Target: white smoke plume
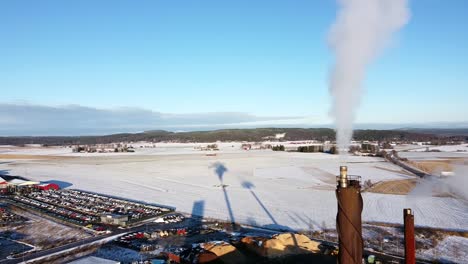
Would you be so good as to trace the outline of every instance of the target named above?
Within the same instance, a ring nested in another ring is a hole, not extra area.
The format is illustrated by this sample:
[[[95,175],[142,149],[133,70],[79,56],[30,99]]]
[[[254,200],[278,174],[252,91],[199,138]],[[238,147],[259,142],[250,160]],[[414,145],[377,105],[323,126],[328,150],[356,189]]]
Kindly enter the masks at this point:
[[[352,130],[356,109],[359,103],[362,92],[362,85],[367,67],[385,46],[393,34],[406,24],[409,19],[409,9],[407,0],[338,0],[340,6],[335,23],[330,30],[329,37],[330,46],[335,56],[335,63],[332,69],[329,87],[333,102],[331,113],[335,121],[337,133],[337,141],[339,150],[347,150],[352,136]]]
[[[417,197],[444,196],[450,196],[454,197],[468,201],[468,165],[461,163],[460,164],[454,163],[452,165],[453,169],[453,173],[448,176],[444,176],[438,177],[442,174],[438,173],[432,173],[434,175],[426,178],[420,179],[414,189],[408,194],[407,198],[411,199]]]
[[[448,180],[448,184],[455,194],[457,194],[463,198],[468,201],[468,165],[464,164],[462,165],[455,165],[454,168],[454,176]]]

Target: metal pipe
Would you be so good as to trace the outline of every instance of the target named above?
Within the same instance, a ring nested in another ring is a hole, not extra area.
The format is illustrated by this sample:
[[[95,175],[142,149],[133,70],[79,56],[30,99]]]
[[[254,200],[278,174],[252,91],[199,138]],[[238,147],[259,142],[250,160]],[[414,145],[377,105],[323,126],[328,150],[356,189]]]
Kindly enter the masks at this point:
[[[411,209],[406,207],[403,211],[404,219],[404,231],[405,253],[405,264],[415,264],[416,262],[415,251],[415,242],[414,221],[414,216]]]
[[[347,166],[340,166],[340,171],[339,184],[341,188],[347,188],[348,184],[347,170]]]
[[[337,223],[336,223],[339,240],[339,244],[338,263],[343,264],[362,264],[363,247],[361,214],[363,209],[363,202],[360,190],[360,180],[348,181],[347,168],[346,166],[340,166],[340,174],[336,191],[336,195],[338,203]]]

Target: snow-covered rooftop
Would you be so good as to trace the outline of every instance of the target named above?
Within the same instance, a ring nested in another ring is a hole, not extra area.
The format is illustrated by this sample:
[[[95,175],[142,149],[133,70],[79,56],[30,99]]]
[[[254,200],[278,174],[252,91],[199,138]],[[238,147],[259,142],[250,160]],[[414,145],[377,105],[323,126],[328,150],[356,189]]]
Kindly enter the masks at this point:
[[[30,181],[19,179],[13,179],[7,182],[9,183],[9,184],[18,186],[35,185],[39,184],[39,182],[34,181]]]
[[[70,262],[68,263],[71,264],[117,264],[121,262],[106,259],[93,256],[88,256],[90,257],[81,258],[81,259]]]

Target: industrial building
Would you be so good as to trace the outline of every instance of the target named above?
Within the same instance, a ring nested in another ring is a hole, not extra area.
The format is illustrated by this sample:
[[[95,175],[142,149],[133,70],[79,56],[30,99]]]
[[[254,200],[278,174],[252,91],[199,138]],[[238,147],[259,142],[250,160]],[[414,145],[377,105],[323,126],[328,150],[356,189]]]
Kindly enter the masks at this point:
[[[57,184],[53,183],[43,183],[39,184],[35,186],[37,189],[46,191],[51,190],[59,190],[60,188]]]
[[[112,214],[105,214],[101,215],[101,223],[106,224],[122,226],[126,226],[128,221],[129,220],[128,215]]]
[[[18,179],[13,179],[7,182],[10,186],[14,186],[23,187],[23,186],[32,187],[32,186],[40,184],[41,183],[33,181]]]
[[[36,185],[40,184],[40,182],[25,180],[16,178],[11,180],[10,179],[7,183],[7,186],[8,192],[12,193],[16,193],[18,192],[22,193],[26,192],[27,193],[33,191]]]
[[[48,182],[42,182],[44,183],[14,177],[8,180],[0,177],[0,194],[17,193],[28,193],[39,190],[43,191],[54,190],[59,190],[60,186],[54,183]]]

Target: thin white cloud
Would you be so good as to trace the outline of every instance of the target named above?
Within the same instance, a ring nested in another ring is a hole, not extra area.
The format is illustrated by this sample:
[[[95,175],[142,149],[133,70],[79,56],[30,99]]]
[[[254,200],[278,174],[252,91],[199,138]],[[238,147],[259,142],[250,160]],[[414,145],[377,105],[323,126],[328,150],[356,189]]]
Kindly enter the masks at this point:
[[[233,127],[245,127],[275,125],[287,125],[298,124],[298,120],[307,120],[302,117],[262,117],[246,113],[236,112],[202,113],[175,114],[158,112],[137,108],[131,108],[101,109],[77,105],[55,106],[49,106],[21,103],[0,103],[0,135],[7,136],[52,135],[83,135],[134,132],[157,129],[176,130],[185,129],[183,130],[211,129]]]
[[[101,135],[117,133],[131,133],[152,130],[187,131],[206,130],[234,128],[286,127],[333,127],[329,120],[313,116],[276,116],[264,117],[242,112],[193,113],[181,114],[163,113],[145,109],[125,107],[110,109],[102,109],[77,105],[49,106],[18,102],[16,103],[0,103],[0,136],[51,136],[86,135]],[[433,122],[429,123],[366,123],[356,124],[354,129],[389,129],[412,128],[468,128],[468,122]]]

